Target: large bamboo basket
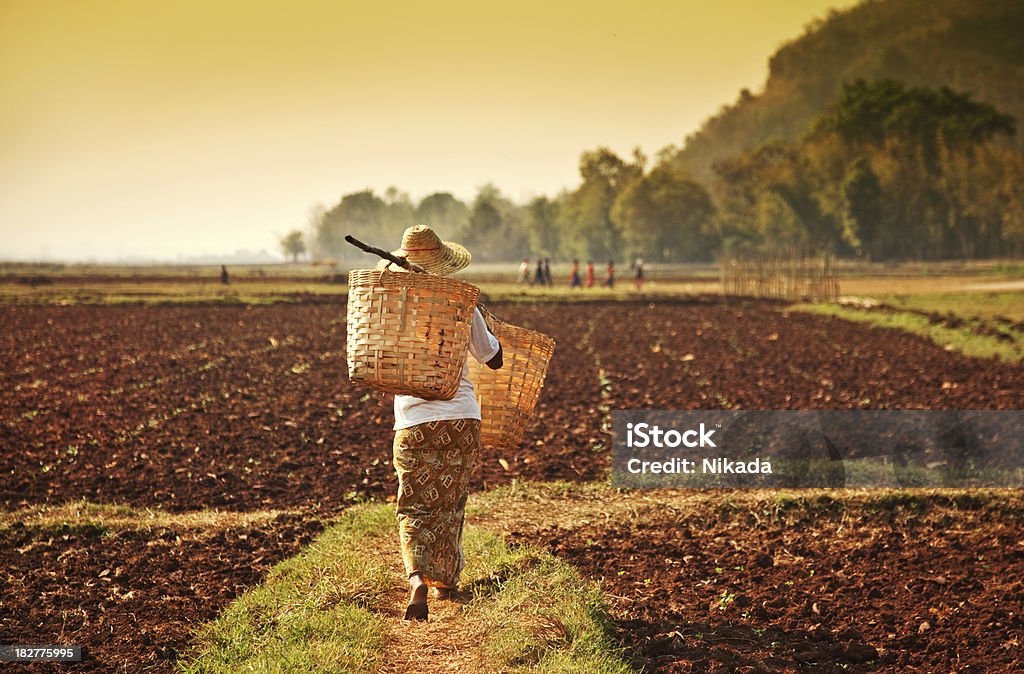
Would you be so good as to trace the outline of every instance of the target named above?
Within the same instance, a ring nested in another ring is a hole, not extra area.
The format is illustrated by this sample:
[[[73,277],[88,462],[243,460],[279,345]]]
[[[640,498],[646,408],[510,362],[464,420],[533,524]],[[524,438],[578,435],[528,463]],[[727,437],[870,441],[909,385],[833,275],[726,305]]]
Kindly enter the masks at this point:
[[[350,272],[347,312],[347,360],[350,379],[381,391],[414,396],[430,400],[449,400],[456,394],[466,359],[473,314],[480,292],[474,285],[437,275],[378,269],[359,269]]]
[[[492,370],[473,359],[469,360],[470,378],[474,384],[476,395],[481,408],[481,444],[488,449],[516,449],[520,444],[523,434],[538,401],[556,342],[547,335],[501,321],[485,310],[485,316],[492,333],[498,338],[503,350],[503,366],[497,370]]]

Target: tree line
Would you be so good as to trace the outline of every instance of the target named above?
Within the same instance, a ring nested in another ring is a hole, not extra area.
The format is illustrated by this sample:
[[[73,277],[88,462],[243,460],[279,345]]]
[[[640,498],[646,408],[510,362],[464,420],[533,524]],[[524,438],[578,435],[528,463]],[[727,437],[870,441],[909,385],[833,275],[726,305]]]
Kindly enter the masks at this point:
[[[713,225],[722,247],[791,248],[829,251],[844,256],[861,256],[870,260],[938,259],[1019,256],[1024,248],[1024,156],[1007,141],[1015,134],[1015,119],[986,104],[975,102],[971,96],[945,88],[910,87],[892,80],[869,82],[860,80],[844,85],[838,101],[817,118],[801,140],[791,143],[770,143],[716,164],[712,190],[717,208]]]
[[[434,193],[415,204],[405,192],[391,187],[382,196],[368,190],[345,194],[334,207],[315,206],[310,213],[309,234],[314,256],[356,260],[360,254],[343,240],[347,233],[370,241],[398,243],[405,228],[413,224],[428,224],[443,238],[459,241],[471,249],[476,260],[493,261],[541,257],[556,259],[621,260],[631,256],[646,256],[666,260],[711,260],[714,240],[703,233],[713,209],[707,189],[664,162],[645,172],[647,158],[638,151],[627,161],[606,148],[584,152],[580,160],[581,186],[553,197],[540,196],[524,204],[516,204],[491,183],[483,186],[468,205],[447,192]]]
[[[1008,141],[1015,133],[1015,119],[962,93],[946,88],[913,87],[891,80],[857,81],[844,85],[838,100],[822,112],[797,142],[771,142],[716,163],[710,180],[696,180],[675,162],[670,148],[661,152],[653,163],[637,149],[626,159],[603,147],[582,153],[579,166],[581,181],[577,189],[516,204],[491,183],[482,187],[470,204],[441,191],[414,203],[407,194],[393,187],[380,196],[369,189],[345,195],[332,208],[315,207],[311,213],[309,234],[314,256],[356,260],[358,252],[343,241],[345,234],[386,245],[398,242],[406,226],[427,223],[444,238],[463,242],[481,261],[544,257],[559,259],[671,262],[709,261],[722,252],[802,250],[879,260],[971,258],[1020,255],[1024,248],[1024,156]]]

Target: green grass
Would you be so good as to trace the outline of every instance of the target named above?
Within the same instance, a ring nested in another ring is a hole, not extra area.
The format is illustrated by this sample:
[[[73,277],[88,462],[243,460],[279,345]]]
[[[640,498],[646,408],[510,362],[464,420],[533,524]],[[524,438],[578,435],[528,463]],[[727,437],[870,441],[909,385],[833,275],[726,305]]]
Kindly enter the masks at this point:
[[[1003,318],[1016,322],[1024,322],[1024,292],[971,292],[969,293],[945,293],[909,296],[899,295],[878,295],[873,298],[892,307],[942,314],[950,313],[960,317],[988,320]]]
[[[15,527],[33,530],[54,531],[69,529],[95,529],[100,531],[168,529],[213,530],[234,527],[259,526],[286,514],[296,514],[297,511],[271,510],[240,512],[209,510],[200,510],[181,513],[172,513],[161,510],[139,509],[123,504],[93,503],[82,499],[56,505],[39,504],[12,511],[0,512],[0,534]]]
[[[654,281],[645,283],[640,291],[636,289],[631,280],[618,283],[611,289],[599,286],[591,288],[571,288],[566,284],[557,284],[553,287],[529,287],[507,282],[480,282],[476,284],[489,301],[516,302],[576,302],[599,301],[634,301],[655,298],[678,297],[699,294],[718,293],[721,288],[716,278],[703,282],[676,282]]]
[[[193,653],[186,655],[180,668],[183,672],[377,672],[386,661],[397,619],[383,614],[389,589],[401,582],[396,547],[393,505],[366,505],[355,506],[300,554],[275,566],[263,584],[239,597],[218,619],[198,630]],[[472,672],[575,672],[583,674],[617,674],[631,671],[616,653],[609,635],[607,611],[598,587],[583,579],[571,566],[533,548],[510,548],[500,538],[479,528],[468,527],[463,539],[468,565],[463,574],[463,587],[471,591],[473,600],[459,607],[459,616],[448,621],[474,648]]]
[[[494,534],[471,528],[465,542],[468,565],[466,571],[474,596],[474,601],[467,605],[462,618],[481,631],[479,646],[480,671],[601,674],[625,673],[632,671],[617,655],[609,636],[609,617],[601,592],[595,585],[581,577],[572,566],[530,546],[510,548]]]
[[[954,328],[932,323],[926,316],[902,311],[888,311],[881,308],[863,309],[846,307],[834,304],[792,305],[791,310],[836,317],[846,320],[864,323],[877,327],[897,329],[922,336],[947,349],[958,351],[968,356],[983,358],[998,358],[1009,363],[1018,363],[1024,359],[1024,333],[1007,329],[998,323],[970,318],[964,326]],[[993,330],[1005,335],[1006,339],[999,339],[989,334],[978,334],[977,329]]]
[[[180,668],[186,672],[363,672],[375,672],[381,664],[386,632],[385,619],[372,610],[373,605],[379,605],[392,579],[386,567],[361,551],[384,531],[393,529],[394,516],[392,507],[378,506],[370,508],[357,507],[347,512],[340,523],[328,529],[303,552],[276,565],[261,586],[249,591],[233,602],[217,620],[202,628],[198,634],[196,651]]]
[[[474,495],[467,505],[467,512],[470,516],[481,515],[515,502],[529,503],[537,498],[550,499],[568,498],[575,500],[605,500],[608,496],[609,482],[581,482],[556,481],[534,482],[514,479],[507,484]]]
[[[309,282],[275,281],[238,282],[226,287],[218,283],[184,278],[180,280],[162,282],[150,281],[98,283],[65,283],[58,280],[52,284],[33,288],[27,285],[0,283],[0,303],[20,303],[64,305],[93,304],[113,305],[138,303],[151,304],[200,303],[239,304],[262,304],[293,301],[311,296],[334,298],[344,304],[347,287],[341,284]]]
[[[991,273],[1006,274],[1004,275],[1019,277],[1024,277],[1024,263],[1012,261],[1002,261],[994,264],[991,269]]]

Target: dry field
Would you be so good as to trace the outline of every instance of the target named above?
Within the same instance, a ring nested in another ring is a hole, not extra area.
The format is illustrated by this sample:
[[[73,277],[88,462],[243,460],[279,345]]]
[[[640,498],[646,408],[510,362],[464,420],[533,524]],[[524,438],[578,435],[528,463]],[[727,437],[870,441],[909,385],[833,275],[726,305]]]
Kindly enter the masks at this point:
[[[2,379],[0,489],[0,643],[82,643],[88,661],[61,671],[110,671],[123,663],[169,671],[196,624],[211,618],[242,590],[259,582],[267,568],[311,540],[331,518],[358,499],[386,500],[393,488],[389,401],[350,385],[345,375],[344,309],[334,297],[262,306],[194,304],[134,305],[0,305]],[[691,518],[683,506],[627,510],[595,527],[537,522],[513,529],[518,539],[545,546],[605,583],[615,605],[621,641],[649,671],[824,671],[822,662],[836,671],[1006,671],[1021,664],[1024,550],[1020,500],[924,499],[887,512],[841,493],[765,520],[756,506],[734,512],[705,502]],[[588,482],[604,480],[609,466],[611,409],[1021,409],[1024,405],[1024,367],[998,361],[966,358],[916,336],[788,310],[780,304],[697,297],[686,300],[491,305],[501,318],[551,334],[559,342],[533,428],[516,454],[486,456],[473,485],[477,492],[517,480]]]

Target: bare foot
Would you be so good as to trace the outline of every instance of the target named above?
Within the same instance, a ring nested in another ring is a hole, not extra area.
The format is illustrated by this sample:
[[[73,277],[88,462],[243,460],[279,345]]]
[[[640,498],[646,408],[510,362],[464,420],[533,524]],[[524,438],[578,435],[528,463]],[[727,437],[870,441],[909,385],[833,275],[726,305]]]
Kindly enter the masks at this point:
[[[424,581],[421,574],[417,572],[411,575],[409,579],[410,589],[410,595],[409,604],[425,604],[427,601],[428,591],[428,587]]]
[[[452,588],[440,587],[435,587],[434,590],[434,595],[437,599],[445,601],[452,599],[453,590]]]
[[[428,588],[422,578],[421,574],[417,572],[413,574],[409,577],[410,591],[409,605],[406,611],[405,620],[427,620],[428,616],[427,604]]]

